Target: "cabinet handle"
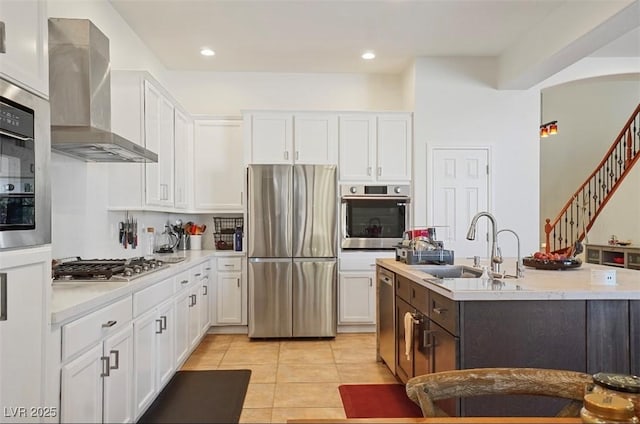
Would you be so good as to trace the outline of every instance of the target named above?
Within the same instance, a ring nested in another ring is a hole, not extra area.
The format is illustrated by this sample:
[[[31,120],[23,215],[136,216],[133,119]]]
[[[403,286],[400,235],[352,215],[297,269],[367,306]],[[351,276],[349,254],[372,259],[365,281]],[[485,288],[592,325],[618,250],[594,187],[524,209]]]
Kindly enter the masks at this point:
[[[109,367],[109,369],[111,369],[115,370],[119,369],[119,350],[111,350],[109,355],[113,354],[115,355],[114,364],[113,366]]]
[[[367,169],[367,175],[370,176],[371,176],[371,173],[372,169],[373,168],[369,167]]]
[[[197,303],[197,295],[193,294],[195,295],[191,295],[193,296],[194,307]]]
[[[206,295],[204,296],[208,295],[208,286],[204,285],[203,288],[203,295]]]
[[[179,283],[183,284],[183,285],[188,283],[188,280],[183,280]]]
[[[202,273],[197,273],[196,272],[195,277],[199,277],[201,274]]]
[[[445,308],[434,307],[433,310],[433,312],[439,315],[443,314],[443,313],[447,312],[447,309]]]
[[[299,151],[296,150],[295,157],[296,160],[299,160]]]
[[[104,323],[102,324],[102,328],[109,328],[114,326],[117,322],[116,320],[111,320],[106,323]]]
[[[102,373],[99,375],[102,377],[108,377],[110,374],[110,357],[108,356],[102,356],[101,358],[103,369]]]
[[[224,267],[232,267],[235,265],[231,264],[224,264]]]
[[[380,176],[382,175],[382,167],[378,167],[377,175]]]
[[[6,53],[5,34],[5,23],[1,21],[0,22],[0,53]]]
[[[435,333],[435,330],[424,330],[423,333],[423,342],[422,344],[424,348],[431,348],[435,346],[435,344],[433,343],[428,343],[428,339],[431,334]]]
[[[240,288],[240,278],[237,278],[237,287]]]
[[[162,325],[162,321],[163,320],[159,319],[154,320],[159,324],[158,328],[155,333],[157,334],[161,334],[163,332]]]
[[[285,151],[284,154],[284,159],[287,160],[289,159],[289,155],[288,151]]]
[[[210,267],[206,267],[205,270],[208,271],[212,269]]]
[[[243,205],[243,193],[241,190],[240,195],[240,205]]]
[[[373,283],[372,284],[372,279],[370,276],[369,281],[369,286],[372,287]]]
[[[166,316],[162,316],[160,317],[162,321],[161,326],[161,330],[166,330],[167,328],[167,318]]]
[[[7,321],[7,273],[0,273],[0,321]]]
[[[189,298],[189,305],[187,306],[192,307],[193,307],[194,303],[193,305],[193,295],[190,295]]]

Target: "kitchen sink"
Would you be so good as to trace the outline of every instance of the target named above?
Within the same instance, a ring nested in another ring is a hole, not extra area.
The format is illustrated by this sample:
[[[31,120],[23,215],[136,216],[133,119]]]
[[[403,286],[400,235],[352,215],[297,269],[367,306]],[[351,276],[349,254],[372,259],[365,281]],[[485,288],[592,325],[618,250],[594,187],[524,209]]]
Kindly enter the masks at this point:
[[[433,277],[440,278],[479,278],[482,274],[482,270],[468,266],[462,265],[412,265],[412,269],[427,273]]]

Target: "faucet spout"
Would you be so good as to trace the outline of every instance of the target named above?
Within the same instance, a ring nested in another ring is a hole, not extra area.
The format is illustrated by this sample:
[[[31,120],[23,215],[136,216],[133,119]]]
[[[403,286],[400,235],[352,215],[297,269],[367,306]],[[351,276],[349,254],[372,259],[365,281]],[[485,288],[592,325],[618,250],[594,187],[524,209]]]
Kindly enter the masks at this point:
[[[502,229],[497,232],[497,236],[498,235],[503,232],[507,232],[511,233],[515,236],[517,243],[517,254],[516,271],[516,275],[515,273],[516,278],[524,278],[524,267],[522,262],[520,246],[520,240],[518,234],[514,231],[510,229]]]
[[[475,240],[477,223],[480,217],[484,217],[488,218],[491,223],[492,230],[491,237],[491,272],[499,272],[499,265],[502,261],[502,259],[498,253],[497,244],[497,226],[495,217],[490,213],[485,211],[477,213],[472,219],[466,237],[469,240]]]

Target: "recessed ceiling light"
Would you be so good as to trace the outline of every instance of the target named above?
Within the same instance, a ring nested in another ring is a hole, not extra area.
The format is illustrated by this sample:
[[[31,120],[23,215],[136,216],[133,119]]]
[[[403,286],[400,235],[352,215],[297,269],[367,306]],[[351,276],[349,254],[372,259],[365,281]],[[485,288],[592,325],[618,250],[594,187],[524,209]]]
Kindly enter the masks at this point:
[[[376,57],[374,52],[370,51],[366,51],[368,52],[364,52],[361,57],[363,58],[361,59],[369,60],[373,59]]]
[[[212,49],[208,48],[202,48],[200,51],[201,55],[206,56],[214,56],[215,54],[215,53]]]

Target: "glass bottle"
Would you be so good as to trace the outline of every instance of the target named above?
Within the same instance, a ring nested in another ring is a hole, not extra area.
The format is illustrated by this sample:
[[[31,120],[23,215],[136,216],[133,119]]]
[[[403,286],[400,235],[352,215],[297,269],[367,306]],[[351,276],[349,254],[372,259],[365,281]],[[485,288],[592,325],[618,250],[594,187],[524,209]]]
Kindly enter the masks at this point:
[[[155,232],[154,227],[146,227],[145,238],[146,245],[145,250],[145,255],[150,256],[154,255],[155,245]]]

